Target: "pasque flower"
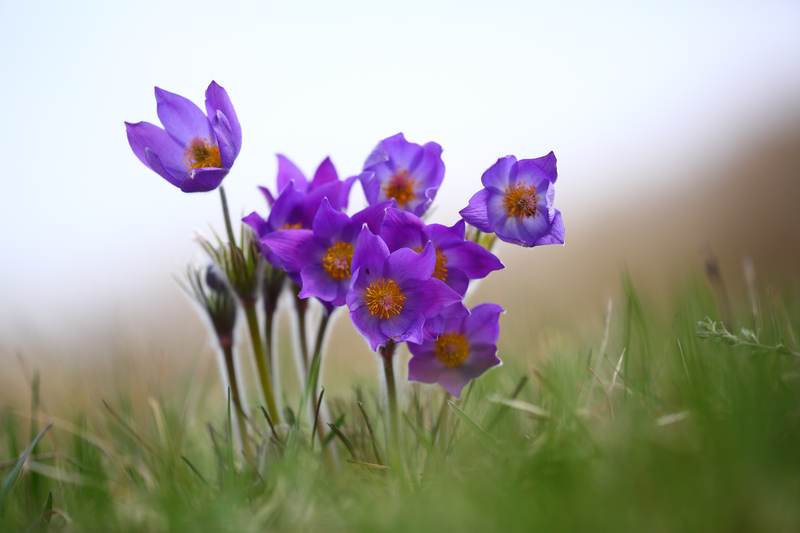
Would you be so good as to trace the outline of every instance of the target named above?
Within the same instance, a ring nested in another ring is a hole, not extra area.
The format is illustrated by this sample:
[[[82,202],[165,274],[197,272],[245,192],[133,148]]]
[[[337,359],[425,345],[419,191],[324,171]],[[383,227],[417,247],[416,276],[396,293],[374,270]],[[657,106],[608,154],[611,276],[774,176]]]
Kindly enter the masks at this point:
[[[164,129],[147,122],[125,123],[129,143],[136,156],[147,166],[184,192],[205,192],[217,188],[229,171],[240,151],[242,140],[241,127],[231,102],[224,88],[212,81],[205,93],[205,113],[191,101],[181,96],[156,87],[157,113]]]
[[[425,212],[434,198],[442,182],[445,168],[441,157],[442,147],[433,141],[422,145],[408,142],[401,132],[381,141],[365,161],[364,170],[373,173],[360,179],[368,202],[373,204],[390,199],[395,200],[399,208],[421,215]]]
[[[339,179],[337,171],[330,158],[326,157],[319,165],[310,181],[306,177],[304,173],[288,158],[282,154],[277,154],[278,168],[276,183],[276,194],[280,195],[287,187],[292,186],[300,193],[309,194],[319,198],[327,196],[332,206],[336,209],[343,210],[347,207],[350,190],[357,177],[352,177],[342,181]],[[258,186],[259,189],[265,197],[271,208],[275,202],[275,197],[268,187]],[[310,216],[313,220],[314,213]]]
[[[461,220],[451,227],[438,224],[426,224],[418,217],[412,213],[394,208],[389,208],[381,226],[380,234],[391,252],[406,247],[420,251],[429,240],[433,244],[436,254],[436,262],[433,276],[444,282],[461,295],[466,294],[470,279],[480,279],[486,277],[490,272],[504,268],[497,257],[477,243],[465,240],[465,222]]]
[[[408,346],[412,354],[409,364],[409,380],[427,383],[437,383],[457,398],[465,385],[491,368],[502,363],[497,356],[497,342],[499,335],[499,316],[504,310],[496,304],[483,304],[476,306],[468,312],[460,303],[447,308],[438,316],[427,321],[425,327],[426,338],[420,343],[409,342]]]
[[[333,208],[329,199],[324,198],[315,216],[311,229],[291,229],[274,231],[262,238],[262,244],[289,272],[299,273],[301,289],[298,296],[302,298],[315,297],[336,306],[344,305],[346,296],[351,282],[351,264],[354,253],[355,242],[364,224],[373,232],[378,232],[386,210],[392,203],[388,202],[369,206],[351,217]]]
[[[540,245],[564,243],[564,227],[560,211],[553,208],[554,186],[557,177],[556,156],[551,152],[545,156],[533,159],[518,160],[513,156],[502,157],[482,175],[483,188],[470,199],[468,206],[459,212],[465,221],[484,232],[493,232],[502,240],[527,247]]]
[[[433,277],[436,260],[435,247],[429,242],[420,253],[406,247],[390,253],[389,249],[383,240],[364,226],[358,236],[351,265],[353,279],[346,301],[354,325],[365,338],[373,351],[385,346],[387,342],[423,342],[423,327],[426,320],[438,314],[444,308],[460,301],[460,296],[443,282]]]

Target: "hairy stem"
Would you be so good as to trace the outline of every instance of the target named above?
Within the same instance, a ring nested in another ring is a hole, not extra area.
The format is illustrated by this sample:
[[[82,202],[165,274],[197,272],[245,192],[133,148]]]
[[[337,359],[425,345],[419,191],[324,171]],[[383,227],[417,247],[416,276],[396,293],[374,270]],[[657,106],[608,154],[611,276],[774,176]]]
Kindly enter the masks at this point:
[[[396,447],[399,442],[399,420],[396,385],[394,370],[394,356],[396,345],[393,341],[389,341],[386,346],[380,349],[380,353],[383,364],[384,375],[386,388],[387,404],[389,415],[391,437]]]
[[[235,370],[234,353],[232,343],[228,340],[220,339],[220,345],[223,353],[226,375],[226,380],[230,388],[232,400],[235,408],[238,429],[243,451],[246,457],[252,456],[251,444],[247,434],[246,419],[246,414],[242,402],[242,397],[238,382],[238,378]]]
[[[258,375],[266,407],[272,419],[276,424],[279,423],[280,419],[274,395],[272,382],[271,371],[268,364],[259,328],[255,302],[243,302],[246,317]]]
[[[226,230],[228,237],[230,246],[232,247],[236,246],[236,241],[231,221],[228,205],[226,194],[223,186],[220,186],[219,188],[223,214]]]

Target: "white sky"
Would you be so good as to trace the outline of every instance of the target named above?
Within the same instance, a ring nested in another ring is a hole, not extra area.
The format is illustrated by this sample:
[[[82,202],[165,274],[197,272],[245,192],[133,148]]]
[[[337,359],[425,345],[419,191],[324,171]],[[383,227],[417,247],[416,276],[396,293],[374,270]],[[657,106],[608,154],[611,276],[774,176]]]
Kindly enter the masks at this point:
[[[0,314],[30,315],[46,301],[45,317],[62,316],[76,300],[82,308],[108,299],[122,301],[139,288],[167,278],[193,256],[192,232],[220,222],[217,195],[183,195],[139,163],[128,147],[122,121],[156,120],[153,84],[200,101],[211,78],[227,87],[244,127],[243,151],[225,183],[235,212],[264,208],[254,185],[274,183],[275,151],[284,152],[309,172],[329,153],[342,174],[355,174],[377,140],[401,130],[414,141],[435,140],[443,144],[447,173],[435,217],[449,222],[479,184],[480,173],[499,156],[511,153],[527,158],[556,150],[561,178],[556,201],[572,210],[565,214],[568,229],[600,203],[624,201],[627,187],[614,172],[640,164],[681,165],[723,148],[773,100],[796,98],[800,87],[800,4],[795,2],[709,3],[623,3],[367,1],[305,2],[28,2],[0,0],[0,102],[4,103],[0,145],[3,164],[0,218]]]

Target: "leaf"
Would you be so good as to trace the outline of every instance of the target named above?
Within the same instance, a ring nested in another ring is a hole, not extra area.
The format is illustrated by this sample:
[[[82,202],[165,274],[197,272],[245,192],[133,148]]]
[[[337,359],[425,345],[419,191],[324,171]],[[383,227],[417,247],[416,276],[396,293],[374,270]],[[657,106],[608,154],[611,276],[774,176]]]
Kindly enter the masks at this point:
[[[0,515],[4,512],[7,499],[16,482],[19,478],[23,469],[31,454],[40,441],[53,425],[50,423],[38,433],[28,447],[23,452],[18,459],[15,465],[3,480],[2,485],[0,485]]]

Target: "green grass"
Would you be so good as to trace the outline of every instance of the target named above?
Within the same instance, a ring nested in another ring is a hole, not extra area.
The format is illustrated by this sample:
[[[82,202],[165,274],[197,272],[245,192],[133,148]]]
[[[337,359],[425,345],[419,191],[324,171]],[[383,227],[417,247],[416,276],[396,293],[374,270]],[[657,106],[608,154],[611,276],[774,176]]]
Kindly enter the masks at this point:
[[[406,387],[400,450],[389,446],[378,388],[328,392],[332,414],[341,424],[322,452],[318,441],[312,450],[308,432],[273,438],[263,417],[255,412],[250,419],[262,436],[257,457],[245,461],[234,449],[226,413],[182,412],[184,390],[163,391],[163,400],[150,402],[148,416],[131,410],[131,399],[117,398],[89,413],[77,413],[67,422],[57,419],[49,429],[10,411],[0,415],[0,531],[501,531],[800,531],[800,358],[793,352],[800,319],[800,300],[787,296],[764,299],[756,316],[745,305],[724,331],[718,321],[697,329],[704,317],[720,320],[712,294],[699,283],[676,297],[670,312],[654,312],[627,281],[607,329],[589,346],[562,345],[526,368],[524,351],[506,337],[501,345],[511,363],[483,377],[458,402],[446,403],[440,391],[430,387]]]

